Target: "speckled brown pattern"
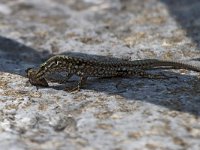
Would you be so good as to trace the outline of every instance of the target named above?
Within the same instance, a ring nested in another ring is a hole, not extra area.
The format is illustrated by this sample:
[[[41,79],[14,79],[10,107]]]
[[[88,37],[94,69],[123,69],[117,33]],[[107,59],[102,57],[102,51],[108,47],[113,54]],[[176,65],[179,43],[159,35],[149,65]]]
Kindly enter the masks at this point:
[[[80,77],[80,80],[78,84],[78,88],[86,81],[87,77],[118,77],[138,76],[148,78],[165,78],[164,76],[156,75],[147,73],[146,70],[157,69],[170,69],[185,69],[200,72],[200,68],[180,61],[170,61],[154,59],[146,59],[142,60],[128,61],[122,60],[117,62],[109,61],[93,60],[85,58],[82,58],[64,55],[58,55],[52,57],[45,62],[41,65],[37,72],[34,72],[32,68],[27,71],[27,76],[28,76],[31,83],[31,84],[36,85],[47,85],[47,83],[45,79],[45,76],[50,73],[59,72],[66,72],[68,73],[67,78],[68,80],[72,75],[76,75]]]

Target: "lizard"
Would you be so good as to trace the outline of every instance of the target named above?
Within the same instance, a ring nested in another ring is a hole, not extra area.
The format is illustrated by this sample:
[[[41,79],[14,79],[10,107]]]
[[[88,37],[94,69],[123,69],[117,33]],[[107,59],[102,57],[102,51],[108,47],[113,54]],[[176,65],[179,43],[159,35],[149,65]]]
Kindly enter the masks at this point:
[[[38,69],[32,68],[28,68],[26,71],[27,76],[29,79],[29,81],[32,85],[48,87],[48,83],[45,78],[48,74],[58,72],[67,72],[65,82],[74,75],[80,76],[77,86],[71,90],[79,90],[83,86],[86,81],[88,77],[124,77],[137,76],[147,78],[151,78],[162,79],[167,77],[155,74],[151,74],[146,72],[147,70],[158,69],[183,69],[195,71],[200,73],[200,67],[189,64],[182,61],[167,60],[155,59],[146,59],[130,61],[126,60],[116,61],[107,61],[84,58],[65,55],[57,55],[50,58],[42,64],[40,66]]]

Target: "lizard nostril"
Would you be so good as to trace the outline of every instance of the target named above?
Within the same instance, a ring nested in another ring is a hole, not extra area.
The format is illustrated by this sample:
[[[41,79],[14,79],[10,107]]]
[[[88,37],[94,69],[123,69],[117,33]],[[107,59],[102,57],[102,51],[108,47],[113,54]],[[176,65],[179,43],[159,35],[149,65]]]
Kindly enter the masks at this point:
[[[33,68],[28,68],[24,71],[28,74],[28,72]]]

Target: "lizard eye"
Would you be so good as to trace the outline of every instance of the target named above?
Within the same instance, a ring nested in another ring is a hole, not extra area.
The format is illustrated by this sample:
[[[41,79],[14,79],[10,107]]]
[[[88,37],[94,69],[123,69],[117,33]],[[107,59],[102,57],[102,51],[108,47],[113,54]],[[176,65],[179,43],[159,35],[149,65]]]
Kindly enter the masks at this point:
[[[56,59],[55,64],[56,65],[58,65],[58,61]]]
[[[58,60],[56,60],[55,63],[57,65],[59,65],[60,61]]]

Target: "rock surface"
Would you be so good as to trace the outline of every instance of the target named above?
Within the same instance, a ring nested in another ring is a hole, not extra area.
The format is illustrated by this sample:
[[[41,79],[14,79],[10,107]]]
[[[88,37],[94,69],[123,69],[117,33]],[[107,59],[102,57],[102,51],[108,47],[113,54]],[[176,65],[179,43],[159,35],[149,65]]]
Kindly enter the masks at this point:
[[[37,88],[29,84],[24,72],[27,68],[37,66],[52,55],[63,54],[84,55],[82,54],[112,56],[129,60],[148,58],[173,59],[194,59],[197,66],[200,56],[200,15],[199,10],[200,4],[199,0],[181,0],[177,1],[169,0],[63,0],[1,0],[0,5],[0,102],[0,149],[13,149],[17,150],[28,149],[83,149],[87,150],[100,149],[136,149],[168,149],[177,150],[181,149],[200,150],[200,88],[199,73],[182,70],[165,71],[168,76],[177,76],[177,78],[171,78],[167,80],[153,80],[138,78],[90,79],[80,92],[69,93],[62,90],[63,85],[52,85],[48,88]]]

